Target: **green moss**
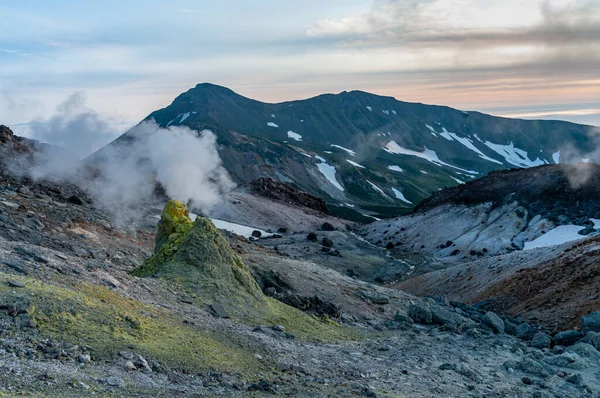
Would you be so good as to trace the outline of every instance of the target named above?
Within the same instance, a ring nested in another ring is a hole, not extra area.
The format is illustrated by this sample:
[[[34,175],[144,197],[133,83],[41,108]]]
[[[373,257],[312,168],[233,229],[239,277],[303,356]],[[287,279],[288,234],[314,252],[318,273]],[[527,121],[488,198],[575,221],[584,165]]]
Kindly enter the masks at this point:
[[[84,283],[72,285],[70,289],[62,288],[27,278],[20,278],[27,286],[22,289],[12,289],[7,286],[8,275],[0,273],[0,301],[5,302],[16,302],[26,306],[27,313],[37,321],[39,330],[42,335],[53,337],[76,344],[83,344],[91,347],[96,357],[107,359],[112,357],[120,350],[134,344],[138,351],[170,367],[186,371],[197,371],[201,369],[217,369],[221,371],[230,371],[252,376],[265,369],[265,365],[254,358],[252,349],[245,344],[237,343],[232,336],[221,334],[215,335],[200,327],[183,324],[183,319],[179,316],[122,296],[103,287]],[[11,280],[16,278],[10,274]]]

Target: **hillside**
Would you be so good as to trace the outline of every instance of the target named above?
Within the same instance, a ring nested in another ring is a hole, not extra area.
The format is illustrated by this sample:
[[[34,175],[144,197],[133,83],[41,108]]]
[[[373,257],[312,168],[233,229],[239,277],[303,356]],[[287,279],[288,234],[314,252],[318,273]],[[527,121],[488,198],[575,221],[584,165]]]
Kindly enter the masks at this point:
[[[577,161],[596,147],[592,127],[557,121],[517,120],[495,117],[475,112],[465,112],[446,107],[403,102],[392,98],[356,91],[322,95],[304,100],[270,104],[246,98],[226,88],[204,83],[176,97],[171,105],[150,114],[145,120],[155,120],[160,127],[187,126],[198,131],[210,128],[217,136],[220,155],[228,172],[238,184],[264,177],[290,183],[302,190],[325,199],[333,213],[351,213],[356,211],[377,216],[391,216],[408,212],[414,205],[440,189],[475,179],[495,170]],[[132,130],[92,156],[90,161],[100,161],[110,148],[126,147],[137,141]]]

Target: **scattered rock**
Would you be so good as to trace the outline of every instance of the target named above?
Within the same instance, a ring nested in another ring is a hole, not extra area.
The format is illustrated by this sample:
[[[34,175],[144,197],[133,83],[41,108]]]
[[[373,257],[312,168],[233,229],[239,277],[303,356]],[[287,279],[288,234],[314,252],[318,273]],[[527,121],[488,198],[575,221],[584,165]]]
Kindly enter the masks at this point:
[[[408,316],[416,323],[425,324],[429,324],[433,323],[433,317],[432,312],[430,308],[424,305],[420,304],[414,304],[409,307]]]
[[[389,250],[391,250],[395,248],[395,246],[393,242],[388,242],[387,246],[386,244],[386,249]]]
[[[504,333],[505,331],[505,326],[504,322],[498,315],[493,312],[488,311],[483,315],[482,321],[485,325],[489,327],[497,334]]]
[[[256,230],[252,231],[252,232],[251,236],[255,238],[259,238],[263,235],[262,234],[260,231]]]
[[[72,195],[66,200],[70,203],[77,205],[83,205],[84,203],[82,199],[78,196],[76,195]]]
[[[394,317],[394,321],[396,322],[410,324],[414,323],[413,319],[407,315],[403,313],[399,312],[397,312]]]
[[[600,359],[600,352],[596,348],[589,344],[580,342],[567,348],[566,352],[575,353],[582,357],[592,359]]]
[[[212,309],[215,316],[222,318],[230,318],[230,314],[226,311],[223,305],[219,303],[215,303],[211,305],[211,309]]]
[[[580,342],[589,344],[596,348],[598,350],[600,347],[600,333],[598,332],[588,332],[585,336]]]
[[[276,392],[273,385],[269,382],[266,380],[261,380],[257,383],[253,384],[248,387],[248,391],[255,391],[264,392],[272,394],[275,394]]]
[[[540,333],[536,333],[530,343],[532,347],[541,349],[546,348],[550,348],[551,342],[551,337],[548,335],[544,333],[538,332]]]
[[[19,281],[11,280],[10,280],[6,283],[8,283],[8,286],[16,288],[21,288],[25,287],[25,284]]]
[[[315,232],[310,232],[307,236],[307,240],[314,242],[318,241],[317,240],[317,236]]]
[[[79,363],[86,364],[91,362],[91,356],[88,354],[80,354],[77,359]]]
[[[582,331],[585,335],[589,332],[600,332],[600,312],[593,312],[581,318],[582,326]]]
[[[354,293],[358,296],[372,303],[373,304],[377,304],[382,305],[389,304],[390,300],[388,296],[374,292],[370,291],[360,290],[358,290]]]
[[[330,248],[334,245],[334,243],[330,238],[326,237],[324,237],[322,241],[322,245],[325,247]]]
[[[326,222],[322,224],[321,229],[323,231],[333,231],[335,230],[334,226],[330,223],[328,222]]]
[[[584,335],[581,331],[577,330],[569,330],[557,333],[554,337],[555,343],[558,345],[566,346],[570,346],[576,343],[584,337]]]
[[[133,362],[128,360],[123,363],[123,366],[126,371],[134,371],[137,369]]]
[[[111,386],[121,388],[125,386],[125,382],[120,378],[113,376],[106,378],[106,383]]]
[[[518,324],[516,331],[516,336],[521,339],[526,341],[530,341],[536,333],[536,329],[532,327],[527,323],[523,323],[519,325]]]
[[[583,385],[583,379],[582,375],[577,373],[570,376],[566,379],[566,381],[578,387],[582,387]]]

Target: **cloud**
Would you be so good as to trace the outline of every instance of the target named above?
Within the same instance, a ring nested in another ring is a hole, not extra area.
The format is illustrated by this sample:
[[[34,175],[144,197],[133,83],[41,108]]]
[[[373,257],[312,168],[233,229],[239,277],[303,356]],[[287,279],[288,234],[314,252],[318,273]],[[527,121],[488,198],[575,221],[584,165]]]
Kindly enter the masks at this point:
[[[577,46],[600,43],[600,3],[589,1],[574,1],[561,6],[547,0],[542,2],[537,11],[538,16],[532,14],[523,20],[519,19],[520,6],[507,3],[502,9],[482,6],[481,2],[461,0],[457,1],[440,0],[424,1],[412,0],[406,1],[394,0],[384,2],[370,12],[360,15],[341,18],[320,20],[305,32],[310,36],[334,36],[344,40],[347,45],[383,44],[387,45],[430,44],[485,46],[490,45],[521,45],[534,44],[553,45],[564,44]],[[521,23],[514,24],[515,19]],[[524,9],[525,13],[532,10]]]

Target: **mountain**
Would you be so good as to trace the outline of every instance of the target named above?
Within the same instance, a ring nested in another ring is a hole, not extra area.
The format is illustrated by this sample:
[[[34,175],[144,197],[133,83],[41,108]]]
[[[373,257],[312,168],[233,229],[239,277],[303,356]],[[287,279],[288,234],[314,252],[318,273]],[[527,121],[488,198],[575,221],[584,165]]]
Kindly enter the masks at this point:
[[[515,120],[491,116],[477,112],[466,112],[447,107],[404,102],[388,97],[357,91],[320,95],[310,99],[271,104],[261,102],[244,97],[227,88],[204,83],[180,95],[167,107],[151,113],[145,120],[155,120],[160,127],[187,126],[195,130],[210,129],[217,135],[220,155],[226,168],[234,180],[239,183],[265,177],[289,183],[313,195],[324,198],[334,213],[357,211],[377,216],[387,216],[405,213],[416,204],[440,189],[475,179],[495,170],[580,160],[594,149],[596,145],[593,127],[558,121]],[[112,147],[132,144],[136,140],[130,130],[108,146]],[[93,157],[102,156],[103,149]]]

